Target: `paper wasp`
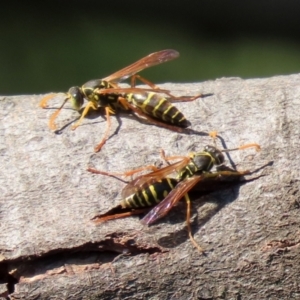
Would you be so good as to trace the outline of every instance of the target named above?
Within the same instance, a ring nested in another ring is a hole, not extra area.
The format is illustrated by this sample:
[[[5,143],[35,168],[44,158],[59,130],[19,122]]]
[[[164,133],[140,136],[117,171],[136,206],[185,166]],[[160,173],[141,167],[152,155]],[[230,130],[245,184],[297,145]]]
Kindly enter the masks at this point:
[[[146,216],[140,221],[146,225],[150,225],[164,216],[183,198],[187,201],[187,214],[186,218],[189,237],[192,243],[202,252],[202,248],[197,244],[192,235],[190,222],[191,212],[191,202],[188,193],[195,185],[204,180],[210,178],[216,178],[222,176],[241,176],[251,173],[248,171],[239,171],[231,170],[211,172],[212,168],[223,165],[225,160],[223,152],[227,152],[237,150],[253,147],[259,152],[260,146],[257,144],[247,144],[234,149],[226,149],[220,150],[213,146],[207,146],[200,152],[191,153],[187,156],[181,156],[166,157],[163,153],[163,158],[167,161],[175,159],[180,159],[180,160],[161,169],[157,169],[153,166],[148,166],[122,173],[112,173],[100,171],[88,167],[88,171],[93,173],[116,177],[122,175],[129,176],[147,169],[153,169],[153,171],[147,174],[139,176],[132,181],[128,183],[122,191],[122,200],[117,207],[115,207],[108,212],[92,219],[97,223],[142,213],[149,210],[149,208],[154,206]],[[176,178],[168,177],[174,172],[178,173]],[[116,213],[117,211],[128,209],[130,210],[126,212]]]
[[[58,110],[49,118],[49,127],[53,130],[57,129],[54,121],[67,101],[70,100],[73,108],[79,111],[83,105],[85,99],[89,102],[82,111],[80,119],[72,126],[73,131],[80,125],[90,109],[97,110],[103,107],[106,115],[107,125],[103,138],[95,148],[95,152],[98,152],[105,143],[108,138],[111,125],[110,119],[110,115],[115,113],[118,110],[122,110],[131,111],[147,120],[151,123],[178,132],[182,132],[182,128],[188,127],[190,123],[184,116],[171,102],[178,101],[192,101],[202,96],[200,95],[189,97],[175,97],[167,90],[161,89],[154,84],[139,75],[135,74],[145,69],[174,59],[180,55],[177,51],[168,49],[153,53],[122,69],[103,79],[89,81],[81,87],[76,86],[70,88],[66,94],[66,98]],[[131,88],[125,88],[119,87],[117,83],[131,77]],[[48,101],[56,95],[54,93],[43,98],[40,103],[41,108],[45,108]],[[151,88],[137,88],[135,85],[137,79],[149,86]],[[161,95],[164,94],[168,97],[168,100]]]

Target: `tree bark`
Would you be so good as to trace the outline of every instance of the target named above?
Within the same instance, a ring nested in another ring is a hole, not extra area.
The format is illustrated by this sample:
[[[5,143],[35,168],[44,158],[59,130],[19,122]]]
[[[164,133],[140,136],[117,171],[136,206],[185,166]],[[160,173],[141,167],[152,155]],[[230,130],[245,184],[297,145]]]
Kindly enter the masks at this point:
[[[194,84],[162,84],[161,88],[171,90],[174,95],[212,94],[211,96],[176,105],[191,122],[194,133],[179,133],[148,124],[123,112],[112,117],[111,137],[99,153],[94,153],[93,148],[101,139],[106,127],[103,115],[92,113],[74,132],[67,125],[79,116],[67,104],[55,121],[61,129],[60,134],[52,133],[47,124],[50,116],[63,100],[60,95],[49,101],[49,109],[43,110],[37,105],[44,95],[1,97],[0,151],[1,157],[0,190],[0,270],[1,296],[13,299],[300,299],[299,205],[300,91],[300,74],[262,79],[225,78]],[[256,142],[261,145],[261,152],[257,153],[253,149],[231,152],[230,158],[240,170],[257,170],[250,177],[253,181],[223,189],[216,183],[209,194],[197,194],[193,202],[192,221],[194,237],[205,250],[204,254],[199,253],[190,242],[186,231],[185,216],[185,203],[181,203],[159,222],[150,227],[142,226],[137,215],[96,225],[91,220],[94,216],[106,212],[121,200],[121,191],[125,184],[113,178],[89,173],[85,170],[89,165],[101,170],[118,172],[160,162],[159,151],[162,147],[168,155],[186,155],[192,151],[201,151],[205,145],[214,143],[205,133],[215,130],[222,137],[223,144],[217,139],[217,146],[233,148],[243,144]]]

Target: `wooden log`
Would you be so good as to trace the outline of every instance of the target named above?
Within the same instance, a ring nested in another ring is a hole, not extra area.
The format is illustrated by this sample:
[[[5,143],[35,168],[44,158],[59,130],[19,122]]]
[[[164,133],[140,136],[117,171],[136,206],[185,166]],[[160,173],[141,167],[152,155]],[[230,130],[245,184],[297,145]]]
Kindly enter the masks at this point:
[[[200,132],[217,130],[228,148],[255,142],[261,144],[262,152],[256,153],[253,149],[231,152],[230,157],[240,170],[258,170],[248,178],[264,175],[248,183],[224,189],[218,189],[204,196],[199,194],[193,202],[193,231],[195,239],[206,251],[201,255],[190,242],[186,231],[184,202],[175,208],[163,219],[150,227],[142,226],[137,216],[95,225],[91,220],[95,215],[106,212],[120,201],[123,183],[113,178],[87,173],[86,168],[90,166],[109,171],[121,171],[160,162],[159,151],[162,147],[168,155],[185,155],[189,152],[202,150],[204,145],[212,144],[211,138],[201,134],[182,134],[146,124],[124,113],[112,117],[112,134],[117,129],[99,153],[94,153],[93,148],[101,139],[105,129],[105,121],[100,114],[92,114],[74,132],[67,126],[58,134],[51,132],[47,125],[50,116],[64,99],[59,95],[49,102],[49,109],[43,110],[38,105],[43,95],[0,97],[0,145],[1,161],[0,184],[0,265],[1,287],[7,285],[7,291],[1,289],[2,295],[9,294],[10,299],[241,299],[296,299],[300,297],[299,204],[299,186],[300,74],[261,79],[223,78],[196,84],[162,84],[162,88],[170,90],[176,95],[194,95],[200,93],[210,93],[214,95],[188,103],[175,103],[192,123],[191,129]],[[66,105],[56,121],[60,128],[78,118],[78,113]]]

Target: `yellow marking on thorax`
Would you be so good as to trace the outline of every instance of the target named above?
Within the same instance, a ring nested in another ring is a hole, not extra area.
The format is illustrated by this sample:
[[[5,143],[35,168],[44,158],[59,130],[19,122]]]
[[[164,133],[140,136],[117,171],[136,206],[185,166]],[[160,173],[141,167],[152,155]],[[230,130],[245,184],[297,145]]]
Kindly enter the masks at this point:
[[[200,169],[199,168],[194,162],[194,157],[197,156],[208,156],[210,158],[210,162],[208,168],[209,171],[215,164],[216,163],[214,158],[210,153],[206,152],[202,152],[197,155],[194,154],[196,153],[193,153],[190,155],[191,161],[194,165],[196,169]],[[204,171],[206,171],[205,169]]]

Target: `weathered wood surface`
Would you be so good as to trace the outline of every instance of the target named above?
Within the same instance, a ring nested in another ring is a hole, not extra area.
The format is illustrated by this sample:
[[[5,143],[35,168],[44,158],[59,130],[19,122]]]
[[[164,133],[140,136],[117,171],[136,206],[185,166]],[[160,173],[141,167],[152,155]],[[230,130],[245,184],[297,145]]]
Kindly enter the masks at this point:
[[[86,173],[88,164],[103,170],[121,171],[160,161],[158,152],[161,147],[170,155],[184,155],[190,151],[199,150],[212,141],[208,136],[180,134],[157,127],[144,124],[123,114],[120,118],[121,124],[118,134],[111,137],[100,153],[94,154],[93,148],[99,141],[105,129],[102,116],[88,119],[75,131],[65,128],[60,135],[48,130],[47,121],[54,109],[43,110],[37,106],[42,96],[0,97],[0,147],[1,157],[0,188],[0,260],[1,292],[3,297],[10,293],[11,299],[300,299],[299,205],[300,157],[300,74],[262,79],[243,80],[238,78],[226,78],[194,84],[166,84],[161,86],[179,95],[192,95],[202,92],[214,95],[193,102],[176,104],[191,122],[194,130],[207,132],[217,130],[229,148],[249,142],[258,142],[263,149],[259,154],[252,149],[230,153],[238,169],[258,169],[273,160],[273,165],[263,168],[254,175],[265,175],[245,185],[211,193],[193,202],[193,229],[196,241],[207,251],[203,256],[190,244],[185,227],[185,205],[181,204],[160,222],[148,228],[141,225],[137,216],[114,221],[95,226],[89,219],[119,203],[123,183],[112,178]],[[61,127],[78,117],[78,112],[65,108],[56,121]],[[59,96],[48,103],[50,108],[58,107],[63,99]],[[112,117],[113,131],[118,127],[117,119]],[[8,291],[4,290],[8,281]]]

